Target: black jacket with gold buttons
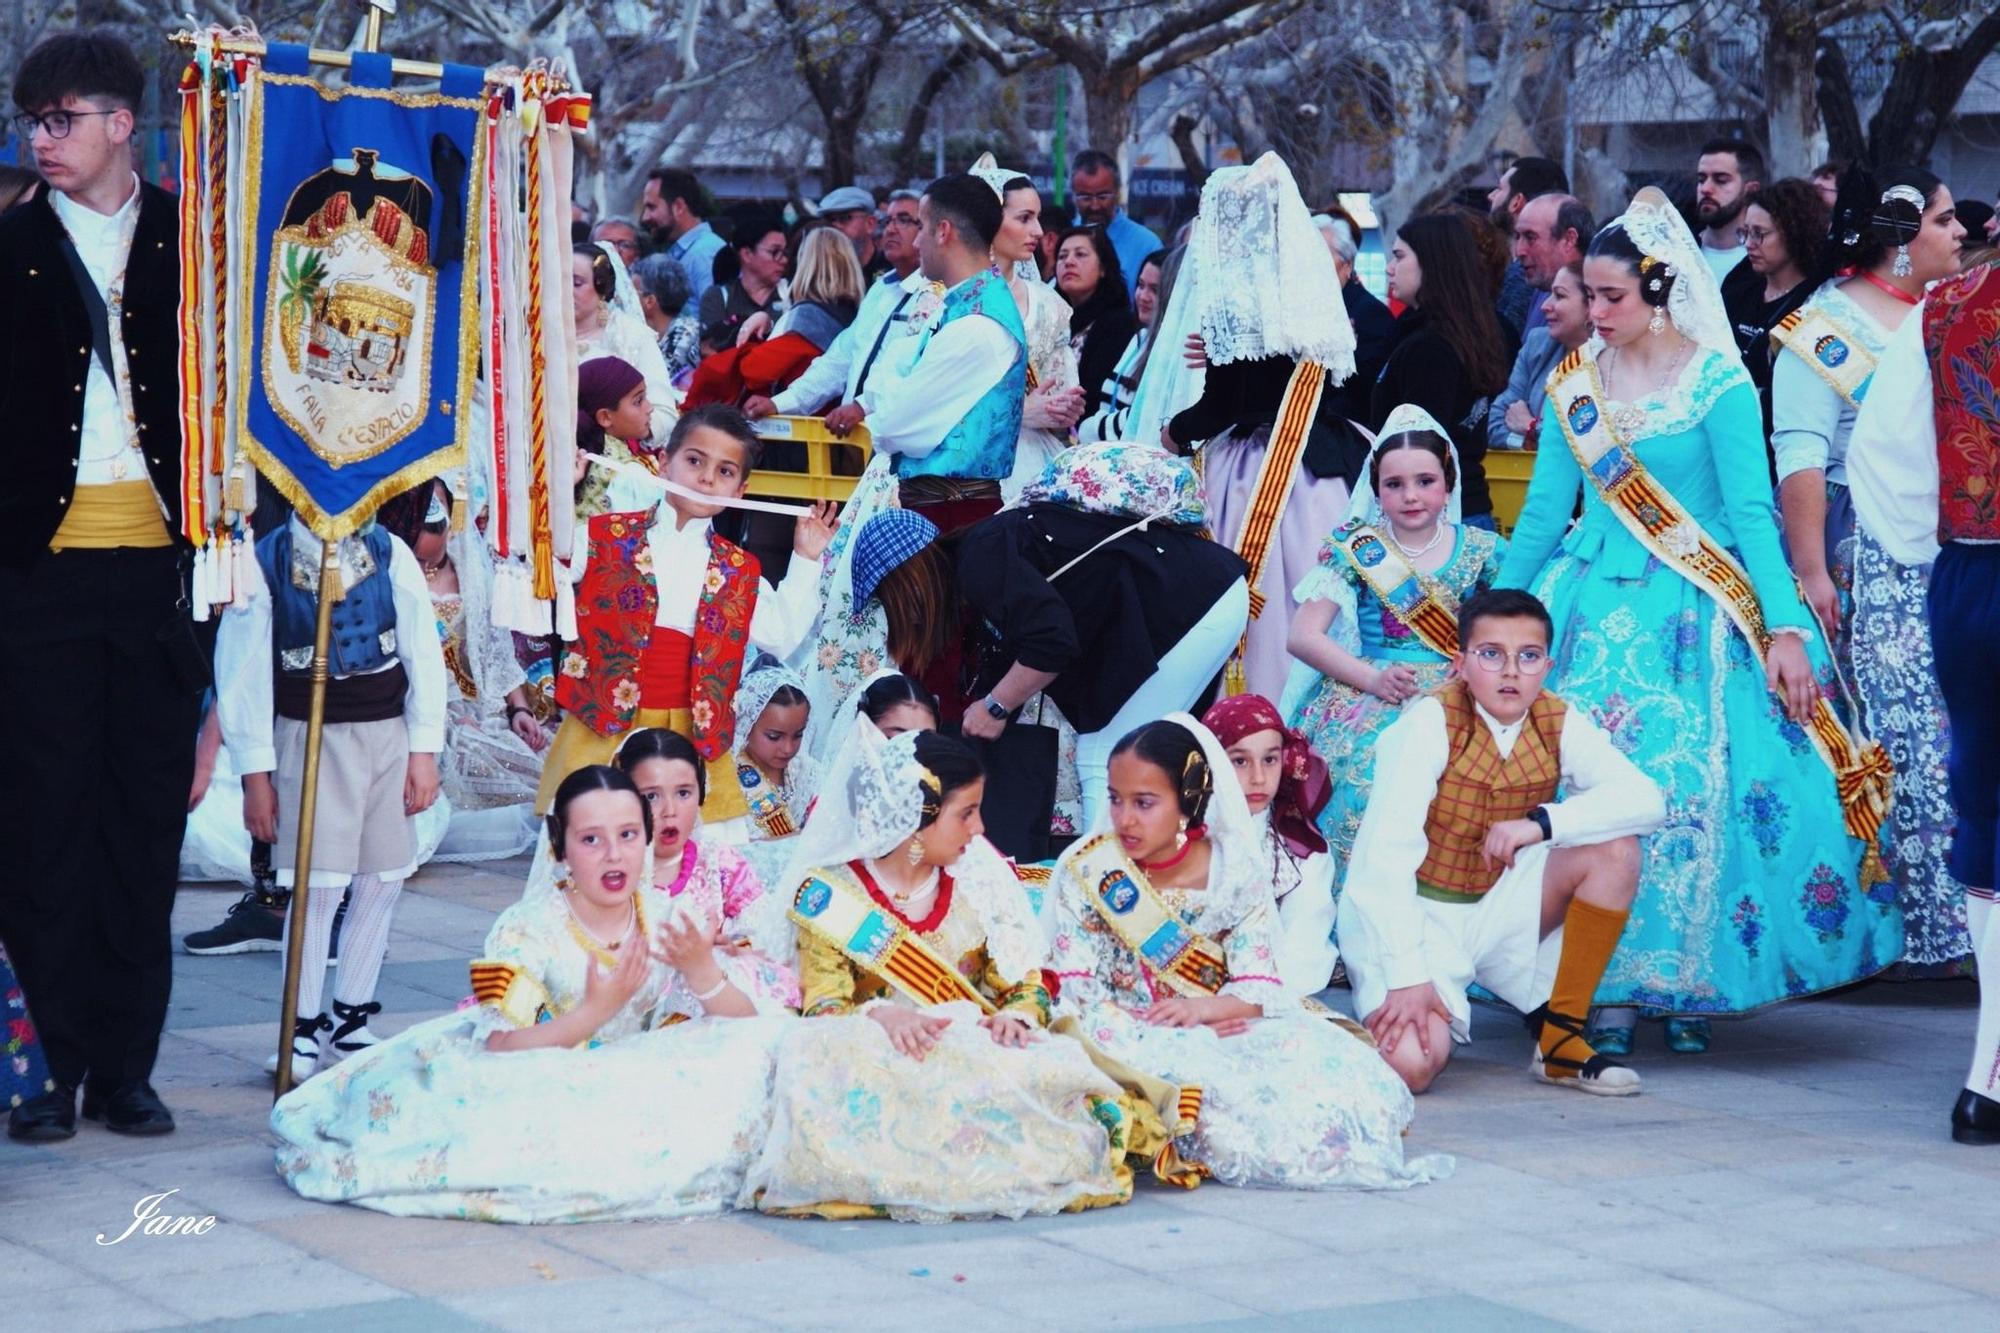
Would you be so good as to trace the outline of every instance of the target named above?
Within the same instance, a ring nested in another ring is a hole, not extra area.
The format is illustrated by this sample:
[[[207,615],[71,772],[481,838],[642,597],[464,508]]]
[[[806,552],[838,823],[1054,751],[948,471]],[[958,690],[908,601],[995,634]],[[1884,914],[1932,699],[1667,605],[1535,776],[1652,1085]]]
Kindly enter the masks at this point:
[[[90,370],[92,337],[86,308],[61,248],[64,232],[45,189],[35,199],[0,215],[0,442],[5,478],[0,485],[0,565],[24,573],[44,554],[72,499],[79,459],[86,377]],[[110,332],[124,340],[141,449],[155,487],[167,508],[169,530],[179,542],[180,503],[178,207],[170,194],[142,181],[140,211],[125,276],[122,328]]]

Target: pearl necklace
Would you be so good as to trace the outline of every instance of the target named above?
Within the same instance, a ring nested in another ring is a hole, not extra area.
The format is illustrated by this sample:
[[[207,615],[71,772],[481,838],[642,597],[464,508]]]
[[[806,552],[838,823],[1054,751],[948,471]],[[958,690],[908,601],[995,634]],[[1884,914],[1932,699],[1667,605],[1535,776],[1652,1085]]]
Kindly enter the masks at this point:
[[[1392,525],[1390,527],[1391,540],[1406,557],[1413,559],[1419,559],[1437,547],[1445,535],[1446,525],[1438,521],[1434,526],[1433,535],[1429,541],[1420,547],[1413,548],[1404,544]]]

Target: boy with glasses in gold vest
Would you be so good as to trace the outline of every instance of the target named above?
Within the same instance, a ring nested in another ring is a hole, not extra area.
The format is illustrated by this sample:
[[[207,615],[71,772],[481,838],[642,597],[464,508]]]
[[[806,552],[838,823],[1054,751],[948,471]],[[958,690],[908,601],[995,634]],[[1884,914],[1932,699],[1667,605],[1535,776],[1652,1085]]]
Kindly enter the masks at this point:
[[[1358,1015],[1376,1038],[1382,1055],[1416,1093],[1426,1090],[1448,1062],[1453,1042],[1469,1040],[1469,988],[1476,982],[1528,1015],[1538,1039],[1530,1070],[1542,1082],[1601,1095],[1631,1095],[1641,1090],[1637,1073],[1596,1053],[1582,1037],[1590,1002],[1624,927],[1640,876],[1639,836],[1658,828],[1665,815],[1663,795],[1585,714],[1542,690],[1553,626],[1542,602],[1519,590],[1490,590],[1467,599],[1458,615],[1460,645],[1452,680],[1410,706],[1380,737],[1374,784],[1345,878],[1336,927]]]

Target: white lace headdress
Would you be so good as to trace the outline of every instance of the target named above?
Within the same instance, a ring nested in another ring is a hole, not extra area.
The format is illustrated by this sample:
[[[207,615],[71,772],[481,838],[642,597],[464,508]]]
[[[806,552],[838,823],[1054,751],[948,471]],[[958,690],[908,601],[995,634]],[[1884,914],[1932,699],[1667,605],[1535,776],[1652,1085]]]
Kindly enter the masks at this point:
[[[766,658],[743,675],[733,702],[735,713],[735,728],[732,752],[740,758],[755,730],[757,722],[775,694],[788,685],[804,695],[807,683],[798,672],[772,659]]]
[[[1355,342],[1331,256],[1286,165],[1275,153],[1267,153],[1249,166],[1218,169],[1204,186],[1175,297],[1187,289],[1211,365],[1281,356],[1321,363],[1335,385],[1353,374]]]
[[[886,739],[868,718],[858,716],[821,787],[819,796],[794,847],[783,883],[796,885],[816,869],[885,856],[910,839],[920,828],[926,795],[923,783],[927,773],[915,754],[917,731]]]
[[[989,151],[982,154],[968,170],[968,174],[975,176],[992,188],[1004,206],[1007,182],[1018,179],[1028,179],[1027,172],[998,166],[994,154]],[[1040,282],[1040,273],[1033,256],[1017,261],[1012,276],[1028,282]]]
[[[614,311],[638,321],[643,327],[645,323],[642,303],[628,271],[618,251],[607,242],[599,241],[591,243],[611,261],[611,267],[614,274],[614,292],[610,302]]]
[[[1364,466],[1346,516],[1346,521],[1376,524],[1382,520],[1384,513],[1371,481],[1375,456],[1381,451],[1384,442],[1399,434],[1411,432],[1430,432],[1445,440],[1452,462],[1453,483],[1443,517],[1445,521],[1455,524],[1462,520],[1462,471],[1455,446],[1449,433],[1425,409],[1405,403],[1395,408],[1386,420],[1371,446],[1368,461]]]
[[[1621,228],[1643,255],[1667,265],[1673,280],[1666,309],[1678,332],[1701,346],[1733,359],[1741,356],[1716,279],[1683,217],[1658,188],[1648,187],[1637,193],[1627,211],[1608,225]],[[1602,348],[1602,340],[1592,337],[1592,348]]]

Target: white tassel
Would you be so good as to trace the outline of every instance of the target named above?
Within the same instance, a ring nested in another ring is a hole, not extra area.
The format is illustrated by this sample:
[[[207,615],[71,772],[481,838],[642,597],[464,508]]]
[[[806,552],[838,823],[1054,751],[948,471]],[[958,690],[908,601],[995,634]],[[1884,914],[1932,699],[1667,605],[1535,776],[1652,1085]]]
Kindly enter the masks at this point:
[[[233,537],[226,529],[216,543],[216,557],[211,566],[212,587],[211,591],[213,604],[218,607],[230,604],[234,598],[235,546]]]
[[[553,620],[555,631],[566,641],[573,641],[578,638],[574,586],[567,578],[559,577],[556,581],[556,594],[553,610]]]
[[[196,549],[191,577],[190,599],[192,619],[197,623],[204,623],[210,618],[211,604],[207,588],[210,559],[210,545],[205,542]]]

